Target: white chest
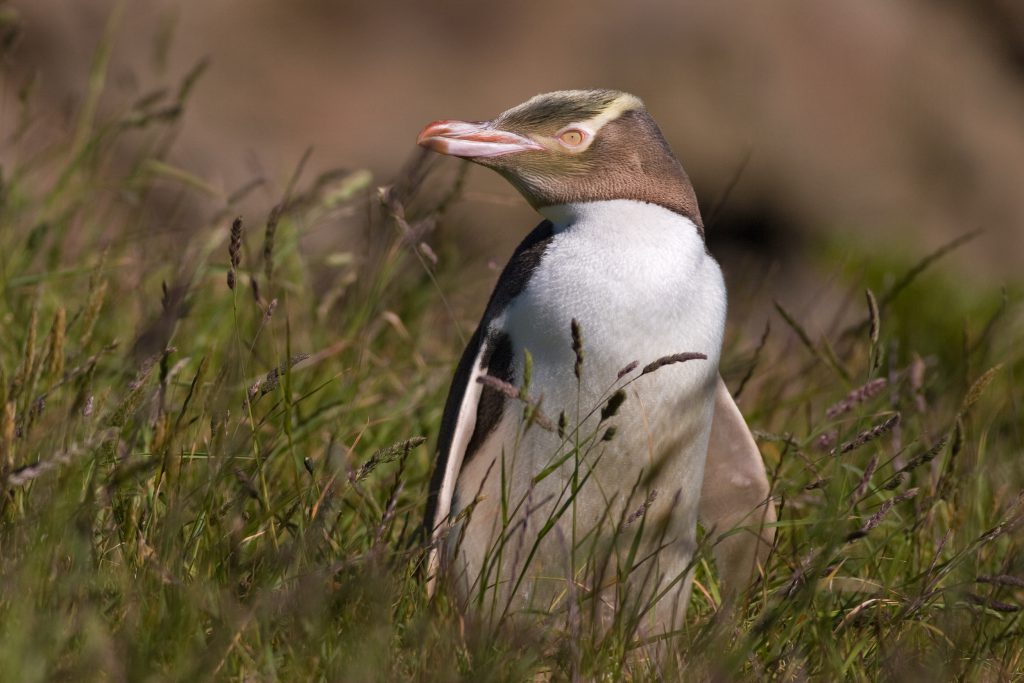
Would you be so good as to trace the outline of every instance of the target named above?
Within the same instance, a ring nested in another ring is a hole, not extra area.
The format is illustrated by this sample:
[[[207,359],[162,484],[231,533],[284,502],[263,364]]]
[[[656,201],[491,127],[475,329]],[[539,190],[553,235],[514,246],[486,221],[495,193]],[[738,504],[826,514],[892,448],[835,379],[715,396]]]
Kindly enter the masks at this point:
[[[570,410],[574,415],[577,391],[570,334],[571,319],[580,321],[585,354],[582,398],[596,400],[615,381],[618,371],[635,360],[642,366],[665,355],[691,351],[705,353],[709,360],[663,370],[643,380],[648,391],[664,391],[666,398],[687,393],[689,386],[717,369],[726,309],[725,289],[718,265],[707,253],[693,223],[659,206],[625,200],[617,200],[546,209],[557,230],[527,288],[495,323],[506,330],[517,353],[516,368],[522,370],[522,349],[528,349],[534,358],[534,393],[543,393],[551,411]]]
[[[490,326],[508,335],[512,345],[514,378],[523,381],[525,349],[534,358],[530,395],[543,398],[543,410],[553,421],[564,411],[571,430],[578,422],[580,439],[592,438],[613,423],[617,431],[614,440],[586,448],[590,457],[602,459],[591,487],[576,499],[584,517],[599,519],[615,491],[636,482],[642,473],[659,472],[659,480],[648,483],[659,490],[660,505],[672,506],[673,496],[680,502],[677,511],[681,527],[692,533],[713,409],[713,397],[725,319],[726,297],[719,266],[707,253],[693,223],[659,206],[622,199],[545,210],[557,230],[525,289]],[[572,447],[556,435],[537,428],[521,433],[520,406],[509,402],[503,422],[489,440],[491,453],[515,463],[510,481],[512,498],[530,491],[557,497],[572,468],[563,465],[560,474],[536,485],[531,479]],[[684,352],[702,352],[708,359],[670,365],[632,381],[645,365],[661,357]],[[598,425],[601,406],[614,389],[628,382],[626,402],[608,425]],[[489,458],[479,458],[464,471],[459,488],[476,490],[490,466]],[[575,318],[582,328],[584,361],[581,380],[575,378],[570,323]],[[619,371],[636,360],[640,367],[620,380]]]

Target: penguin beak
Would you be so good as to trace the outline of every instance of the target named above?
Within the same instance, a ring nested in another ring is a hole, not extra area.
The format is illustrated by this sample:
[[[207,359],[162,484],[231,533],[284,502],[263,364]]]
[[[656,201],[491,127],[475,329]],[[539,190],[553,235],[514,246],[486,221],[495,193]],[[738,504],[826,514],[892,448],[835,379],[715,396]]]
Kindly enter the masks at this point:
[[[417,139],[417,144],[439,153],[470,159],[474,158],[493,157],[519,152],[545,149],[542,145],[521,135],[493,128],[489,122],[469,122],[453,120],[442,120],[431,123],[422,130]]]

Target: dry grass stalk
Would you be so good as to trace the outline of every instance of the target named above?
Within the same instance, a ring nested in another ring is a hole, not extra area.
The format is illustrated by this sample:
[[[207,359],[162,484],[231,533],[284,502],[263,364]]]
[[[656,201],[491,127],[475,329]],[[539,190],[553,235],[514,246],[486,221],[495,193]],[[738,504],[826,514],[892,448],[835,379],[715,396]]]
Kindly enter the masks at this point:
[[[870,289],[866,289],[865,292],[869,313],[869,338],[873,347],[877,346],[880,335],[880,315],[878,302],[874,294]]]
[[[886,387],[888,383],[885,378],[877,378],[853,390],[842,400],[827,409],[826,415],[829,419],[833,419],[838,416],[851,410],[857,405],[866,401],[880,393]]]
[[[520,390],[510,383],[499,378],[489,375],[482,375],[477,378],[477,382],[494,390],[511,399],[520,399]]]
[[[611,396],[601,411],[601,420],[602,422],[616,415],[626,398],[625,390],[619,389]]]
[[[285,369],[283,366],[270,370],[263,379],[253,384],[248,391],[248,399],[251,400],[259,396],[265,395],[275,390],[279,385],[281,376],[285,373]],[[295,355],[289,360],[288,369],[293,368],[298,364],[310,357],[309,353],[300,353]],[[271,313],[273,309],[268,309]]]
[[[664,356],[646,365],[641,372],[641,376],[652,373],[665,366],[692,360],[706,360],[708,356],[699,352],[686,352]]]
[[[999,585],[1010,586],[1024,589],[1024,578],[1022,578],[1010,575],[994,575],[990,576],[986,575],[979,575],[976,580],[981,583],[985,583]]]
[[[738,399],[741,394],[752,377],[759,363],[762,352],[767,342],[770,332],[770,321],[766,321],[765,327],[763,331],[758,344],[754,351],[751,361],[733,396],[734,399]]]
[[[796,334],[805,347],[817,358],[821,359],[821,355],[819,351],[811,340],[807,332],[785,308],[778,301],[774,301],[774,305],[777,311],[787,324]]]
[[[80,444],[75,444],[65,450],[59,452],[47,460],[41,460],[30,465],[26,465],[8,473],[2,479],[3,485],[7,487],[17,487],[22,486],[59,467],[69,463],[79,456],[92,450],[96,445],[107,441],[113,437],[113,432],[109,430],[103,430],[93,436],[92,440],[84,445]]]
[[[240,469],[236,467],[233,471],[236,479],[241,486],[244,492],[251,498],[259,502],[262,506],[263,502],[258,489],[253,480]]]
[[[814,443],[817,450],[822,451],[828,451],[833,448],[838,439],[839,430],[828,430],[818,436]]]
[[[349,475],[350,481],[355,482],[361,481],[380,465],[407,457],[411,450],[425,443],[426,437],[418,436],[376,450],[367,461],[360,468]]]
[[[877,454],[873,454],[865,468],[861,480],[851,496],[851,499],[854,504],[861,499],[866,491],[872,477],[877,469],[878,459]]]
[[[262,299],[260,289],[257,278],[253,275],[250,279],[250,288],[255,302],[262,310],[263,306]]]
[[[395,479],[395,483],[390,493],[382,515],[381,520],[375,533],[373,545],[375,549],[380,548],[382,542],[395,517],[396,512],[399,499],[405,488],[405,481],[401,475],[405,465],[405,458],[400,461],[399,472]]]
[[[851,376],[850,372],[838,355],[827,337],[821,339],[820,345],[822,356],[830,367],[836,371],[845,382],[851,381]]]
[[[1002,368],[1004,364],[998,364],[985,372],[972,384],[962,403],[958,416],[963,417],[969,409],[978,400],[995,377]]]
[[[243,227],[241,217],[236,217],[233,222],[230,233],[229,248],[229,252],[230,266],[227,275],[227,284],[230,290],[234,290],[236,283],[236,273],[237,269],[240,264],[242,229]]]
[[[948,441],[948,435],[943,435],[932,447],[921,453],[915,456],[902,467],[899,471],[901,473],[911,471],[922,465],[932,461],[944,447]]]
[[[418,246],[419,251],[430,261],[432,265],[436,267],[439,263],[439,259],[437,255],[427,242],[421,241]]]
[[[639,361],[634,360],[619,371],[616,378],[618,380],[622,379],[623,377],[632,372],[639,366]]]
[[[1024,500],[1024,492],[1020,492],[1017,496],[1014,501],[1009,507],[1009,509],[1003,520],[980,536],[977,542],[979,544],[986,543],[992,541],[1018,526],[1024,519]]]
[[[65,361],[64,347],[66,327],[66,311],[64,307],[59,307],[56,312],[47,345],[45,372],[46,376],[52,379],[58,379],[63,372]]]
[[[264,264],[264,274],[268,285],[273,292],[272,284],[273,280],[273,256],[275,244],[275,237],[283,206],[282,204],[277,204],[269,213],[265,230],[263,254]]]
[[[505,381],[489,375],[482,375],[477,378],[477,382],[492,389],[511,399],[523,402],[528,410],[526,416],[527,422],[534,422],[547,431],[558,432],[558,427],[542,412],[540,400],[535,400],[524,394],[520,389]]]
[[[624,523],[624,526],[628,526],[644,515],[651,505],[656,500],[658,493],[657,489],[652,489],[649,493],[644,502],[632,513],[628,516]]]
[[[902,278],[892,285],[882,298],[880,302],[880,308],[884,309],[890,303],[923,272],[934,263],[949,253],[966,244],[982,234],[984,230],[979,229],[960,236],[939,248],[924,258],[907,271]]]
[[[269,322],[278,304],[278,299],[274,297],[269,303],[264,313],[263,320],[263,325]]]
[[[847,540],[854,540],[862,537],[866,535],[880,524],[895,505],[910,499],[916,496],[919,490],[918,488],[912,488],[884,502],[876,513],[869,518],[859,530],[852,533],[847,537]]]
[[[137,410],[141,403],[144,388],[154,369],[160,359],[176,351],[172,346],[162,352],[148,358],[144,361],[135,377],[128,385],[126,394],[119,404],[110,415],[106,423],[113,427],[122,427]]]
[[[894,490],[900,486],[904,481],[906,476],[903,472],[899,472],[887,483],[883,486],[883,490]]]
[[[5,487],[17,487],[22,486],[39,477],[49,471],[69,462],[75,454],[74,450],[69,450],[54,457],[49,460],[40,462],[25,466],[13,471],[4,478],[4,483]]]
[[[16,429],[16,408],[13,401],[7,401],[4,405],[2,419],[0,419],[0,461],[5,469],[9,469],[13,467],[13,458],[14,444]]]
[[[882,354],[879,349],[880,327],[880,310],[877,299],[869,287],[865,292],[869,314],[869,368],[872,374],[881,366]]]
[[[918,412],[923,414],[927,412],[928,407],[924,397],[924,391],[923,391],[926,369],[926,365],[924,361],[919,355],[915,354],[910,366],[909,371],[910,388],[914,398],[916,408]]]
[[[27,419],[23,429],[26,430],[40,417],[46,406],[46,395],[38,396],[29,406]]]
[[[574,373],[576,378],[580,380],[584,358],[584,354],[582,340],[582,333],[580,323],[574,317],[571,321],[571,329],[572,349],[575,356]]]
[[[832,449],[830,455],[842,455],[857,449],[881,436],[892,429],[895,425],[899,423],[901,417],[899,413],[896,413],[883,422],[871,428],[860,433],[853,439],[843,443],[840,447]]]
[[[1002,613],[1015,613],[1021,611],[1022,608],[1020,606],[996,600],[992,598],[988,598],[972,593],[967,593],[966,595],[969,601],[980,606]]]

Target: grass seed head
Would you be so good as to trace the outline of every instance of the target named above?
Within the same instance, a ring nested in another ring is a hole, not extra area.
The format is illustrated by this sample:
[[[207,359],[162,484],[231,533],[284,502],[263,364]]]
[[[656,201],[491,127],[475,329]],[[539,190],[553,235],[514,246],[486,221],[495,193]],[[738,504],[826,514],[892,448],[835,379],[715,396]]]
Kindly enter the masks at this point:
[[[499,378],[489,375],[482,375],[477,378],[477,382],[498,392],[508,398],[515,399],[520,399],[521,397],[519,389],[510,383]]]
[[[581,326],[577,319],[573,318],[570,325],[571,329],[572,349],[575,355],[574,374],[577,379],[581,378],[584,355]]]
[[[851,496],[851,501],[854,504],[862,498],[867,489],[872,477],[877,469],[878,459],[877,454],[873,454],[865,468],[861,480]]]
[[[869,338],[873,346],[877,344],[879,340],[880,328],[880,319],[878,302],[874,294],[869,288],[865,290],[867,303],[869,311]]]
[[[234,290],[236,282],[236,273],[237,269],[240,264],[241,252],[241,243],[243,226],[241,217],[236,217],[233,222],[230,232],[229,247],[229,255],[230,265],[227,277],[227,282],[229,289]]]
[[[643,503],[632,513],[628,516],[624,523],[624,526],[629,526],[645,514],[651,505],[656,500],[658,493],[657,489],[652,489]]]
[[[265,324],[269,322],[273,315],[275,311],[278,304],[278,299],[274,297],[268,304],[265,312],[263,318],[263,323]]]
[[[273,281],[273,260],[275,244],[275,238],[279,220],[283,208],[281,204],[277,204],[269,213],[265,230],[263,255],[264,261],[264,274],[269,287]]]
[[[976,580],[981,583],[1009,586],[1024,589],[1024,578],[1010,575],[979,575]]]
[[[857,405],[866,401],[877,395],[887,386],[888,382],[885,378],[877,378],[855,389],[840,401],[827,409],[826,415],[829,419],[833,419],[838,416],[851,410]]]
[[[641,376],[652,373],[665,366],[693,360],[706,360],[707,356],[703,353],[697,352],[685,352],[664,356],[646,365],[641,372]]]
[[[639,361],[635,360],[626,366],[619,371],[616,379],[619,380],[630,373],[634,371],[639,365]]]
[[[912,488],[890,499],[886,500],[874,514],[864,524],[859,530],[854,532],[848,536],[848,540],[854,540],[862,537],[866,535],[880,524],[895,505],[910,499],[916,496],[919,489]]]
[[[900,472],[909,472],[924,464],[932,461],[942,450],[948,441],[948,435],[943,435],[932,447],[913,457],[900,469]]]
[[[840,447],[836,448],[831,451],[832,455],[845,454],[857,449],[870,442],[875,440],[889,431],[900,422],[900,414],[896,413],[884,421],[860,433],[853,439],[843,443]]]
[[[257,278],[254,276],[250,276],[250,286],[254,301],[258,306],[263,307],[262,299],[260,289]]]
[[[376,450],[366,462],[357,470],[350,474],[351,481],[355,482],[362,481],[380,465],[398,460],[407,456],[411,450],[426,442],[426,437],[418,436]]]
[[[602,422],[616,415],[619,410],[626,399],[626,394],[624,390],[619,389],[611,396],[601,411],[601,420]]]
[[[1002,613],[1015,613],[1022,610],[1021,606],[1008,603],[991,598],[982,596],[972,593],[967,593],[966,595],[969,601],[980,606]]]
[[[886,490],[894,490],[900,486],[904,482],[905,478],[905,474],[901,472],[896,474],[883,488]]]
[[[50,379],[57,379],[63,372],[65,357],[64,347],[66,327],[66,311],[64,307],[58,307],[47,343],[46,367],[45,372]]]

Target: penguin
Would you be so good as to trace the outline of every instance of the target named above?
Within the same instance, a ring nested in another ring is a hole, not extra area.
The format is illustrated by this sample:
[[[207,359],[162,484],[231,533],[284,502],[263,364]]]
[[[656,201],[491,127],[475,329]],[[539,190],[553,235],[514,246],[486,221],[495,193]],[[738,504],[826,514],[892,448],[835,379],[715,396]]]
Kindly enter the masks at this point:
[[[695,189],[640,98],[610,89],[560,91],[538,95],[484,123],[442,119],[426,126],[418,136],[418,145],[495,170],[511,183],[543,219],[515,249],[456,368],[444,408],[423,526],[429,538],[428,582],[445,577],[464,606],[485,606],[493,616],[511,612],[568,613],[584,598],[602,612],[630,607],[647,634],[666,634],[681,627],[689,600],[698,521],[714,536],[714,556],[727,595],[735,595],[755,577],[773,543],[775,515],[766,468],[748,427],[718,371],[728,299],[720,267],[707,250]]]

